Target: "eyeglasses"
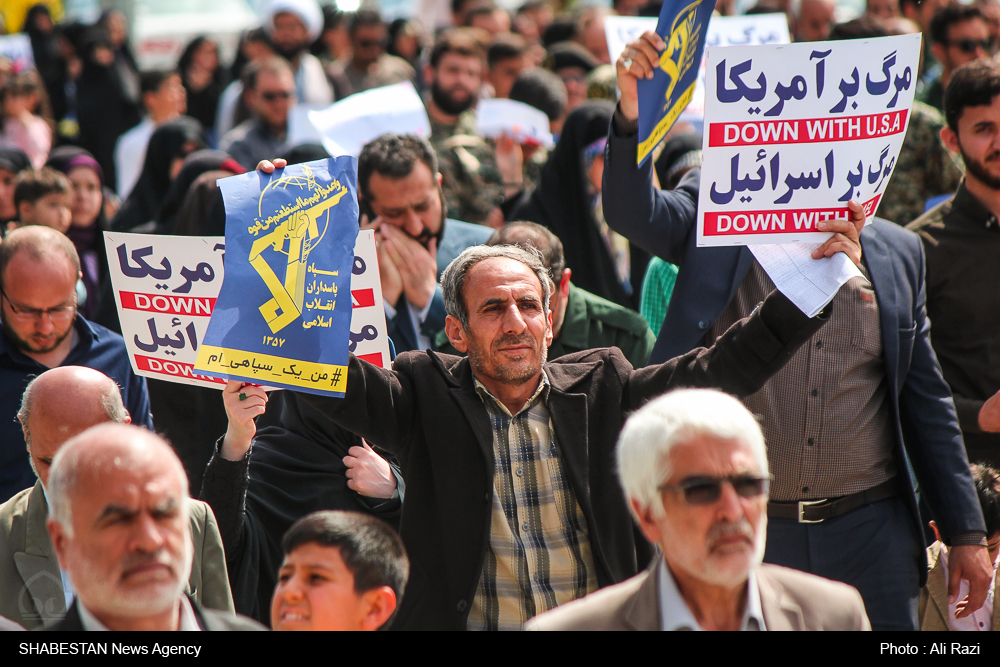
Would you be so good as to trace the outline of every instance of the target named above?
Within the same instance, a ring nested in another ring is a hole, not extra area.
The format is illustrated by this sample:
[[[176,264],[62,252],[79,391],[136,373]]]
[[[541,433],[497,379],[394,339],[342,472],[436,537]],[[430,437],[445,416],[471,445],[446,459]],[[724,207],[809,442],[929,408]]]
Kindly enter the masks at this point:
[[[377,47],[382,48],[385,44],[385,40],[377,39],[367,40],[363,39],[358,41],[358,47],[366,49]]]
[[[0,287],[0,293],[7,301],[12,313],[12,319],[24,323],[40,320],[42,316],[47,315],[53,323],[64,323],[70,320],[75,314],[77,307],[76,302],[72,305],[58,307],[42,310],[16,307],[4,290]]]
[[[985,53],[991,53],[993,49],[994,43],[992,39],[977,40],[969,39],[962,39],[949,42],[948,45],[956,47],[965,54],[971,54],[975,52],[980,47]]]
[[[771,476],[764,477],[749,475],[735,475],[726,477],[695,476],[687,478],[675,485],[662,485],[657,487],[657,491],[683,492],[685,500],[689,505],[704,505],[716,502],[721,496],[723,483],[730,483],[738,495],[743,498],[755,498],[768,493]]]
[[[292,93],[287,91],[268,91],[259,93],[260,97],[267,102],[273,102],[277,100],[287,100],[292,97]]]
[[[573,83],[581,84],[586,82],[586,76],[584,75],[573,73],[557,73],[560,78],[564,84]]]

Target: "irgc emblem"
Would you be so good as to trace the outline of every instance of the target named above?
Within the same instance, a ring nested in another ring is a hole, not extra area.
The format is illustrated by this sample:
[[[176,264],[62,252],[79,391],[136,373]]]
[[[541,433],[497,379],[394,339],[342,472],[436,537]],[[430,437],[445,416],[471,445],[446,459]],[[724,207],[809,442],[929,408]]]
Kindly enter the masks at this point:
[[[697,48],[699,33],[696,22],[699,4],[703,0],[695,0],[678,14],[671,28],[666,47],[661,56],[659,62],[660,69],[670,77],[670,82],[666,90],[664,111],[670,106],[673,93],[677,84],[692,66],[700,52]]]

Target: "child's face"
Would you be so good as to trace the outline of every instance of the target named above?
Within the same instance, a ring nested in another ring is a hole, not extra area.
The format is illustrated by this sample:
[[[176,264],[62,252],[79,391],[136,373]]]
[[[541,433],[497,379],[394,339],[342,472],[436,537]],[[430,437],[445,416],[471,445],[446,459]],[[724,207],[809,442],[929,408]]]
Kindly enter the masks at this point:
[[[50,227],[64,234],[69,229],[72,218],[72,195],[68,193],[51,193],[42,197],[32,204],[22,201],[20,213],[22,226],[33,225],[40,225]]]

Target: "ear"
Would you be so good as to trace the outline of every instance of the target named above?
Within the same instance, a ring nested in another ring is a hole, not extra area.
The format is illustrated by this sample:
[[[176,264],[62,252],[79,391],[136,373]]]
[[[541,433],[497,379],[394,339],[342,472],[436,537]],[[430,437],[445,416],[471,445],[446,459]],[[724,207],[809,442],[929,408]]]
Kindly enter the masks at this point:
[[[629,501],[642,533],[651,544],[657,545],[661,544],[662,534],[653,517],[651,509],[641,507],[636,499],[630,497]]]
[[[546,349],[550,347],[554,339],[554,335],[553,314],[551,308],[551,299],[550,302],[550,308],[547,314],[547,325],[545,333],[545,341]]]
[[[569,288],[571,277],[571,269],[565,268],[561,279],[558,288],[563,298],[568,298]]]
[[[931,47],[931,51],[935,58],[939,62],[944,63],[945,59],[945,48],[942,44],[932,42]]]
[[[428,86],[434,82],[434,71],[429,62],[424,68],[424,81]]]
[[[131,416],[126,409],[125,419],[121,422],[124,424],[130,424],[132,423]]]
[[[50,517],[46,524],[57,557],[61,568],[65,570],[68,563],[68,537],[63,526]]]
[[[361,629],[367,631],[375,631],[385,624],[396,609],[397,603],[395,592],[388,586],[382,586],[365,592],[362,596],[362,609],[364,609],[364,615],[361,620]]]
[[[460,321],[455,317],[451,315],[447,315],[445,325],[446,334],[452,346],[461,353],[465,354],[468,350],[468,344],[465,339],[465,331]]]
[[[18,204],[18,212],[19,222],[23,222],[26,217],[31,218],[34,211],[34,204],[27,201],[23,201]]]
[[[960,153],[961,149],[957,133],[952,130],[947,125],[941,128],[940,134],[942,141],[948,150],[954,153]]]
[[[436,175],[436,180],[438,188],[442,188],[443,179],[442,175],[439,171]]]

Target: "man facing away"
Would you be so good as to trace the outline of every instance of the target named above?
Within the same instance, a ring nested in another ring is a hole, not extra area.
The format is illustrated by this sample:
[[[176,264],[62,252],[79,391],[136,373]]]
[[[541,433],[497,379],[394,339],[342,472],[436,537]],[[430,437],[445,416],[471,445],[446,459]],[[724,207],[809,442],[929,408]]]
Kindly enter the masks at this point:
[[[861,596],[852,587],[778,566],[762,565],[767,521],[766,507],[769,478],[764,438],[754,416],[737,400],[716,390],[677,390],[648,404],[628,419],[617,445],[617,468],[629,505],[644,535],[663,552],[646,571],[629,580],[543,614],[527,623],[526,630],[870,630]]]
[[[179,459],[165,440],[145,430],[122,424],[100,424],[67,441],[53,459],[47,492],[51,510],[47,525],[61,567],[67,571],[77,595],[64,620],[49,629],[59,631],[141,630],[150,631],[215,631],[264,629],[257,622],[229,613],[205,609],[184,593],[187,575],[192,566],[194,546],[188,526],[190,509],[186,475]]]
[[[131,420],[115,382],[97,370],[76,366],[53,368],[41,374],[28,385],[17,416],[22,428],[31,467],[38,478],[33,487],[24,490],[0,506],[0,589],[6,592],[0,598],[0,615],[13,619],[30,629],[62,619],[76,596],[66,570],[60,567],[45,525],[50,511],[46,491],[53,458],[66,441],[93,426],[110,422],[128,424]],[[189,529],[195,549],[192,568],[187,580],[189,592],[196,601],[210,608],[232,611],[233,607],[220,532],[211,509],[201,501],[191,501]]]

